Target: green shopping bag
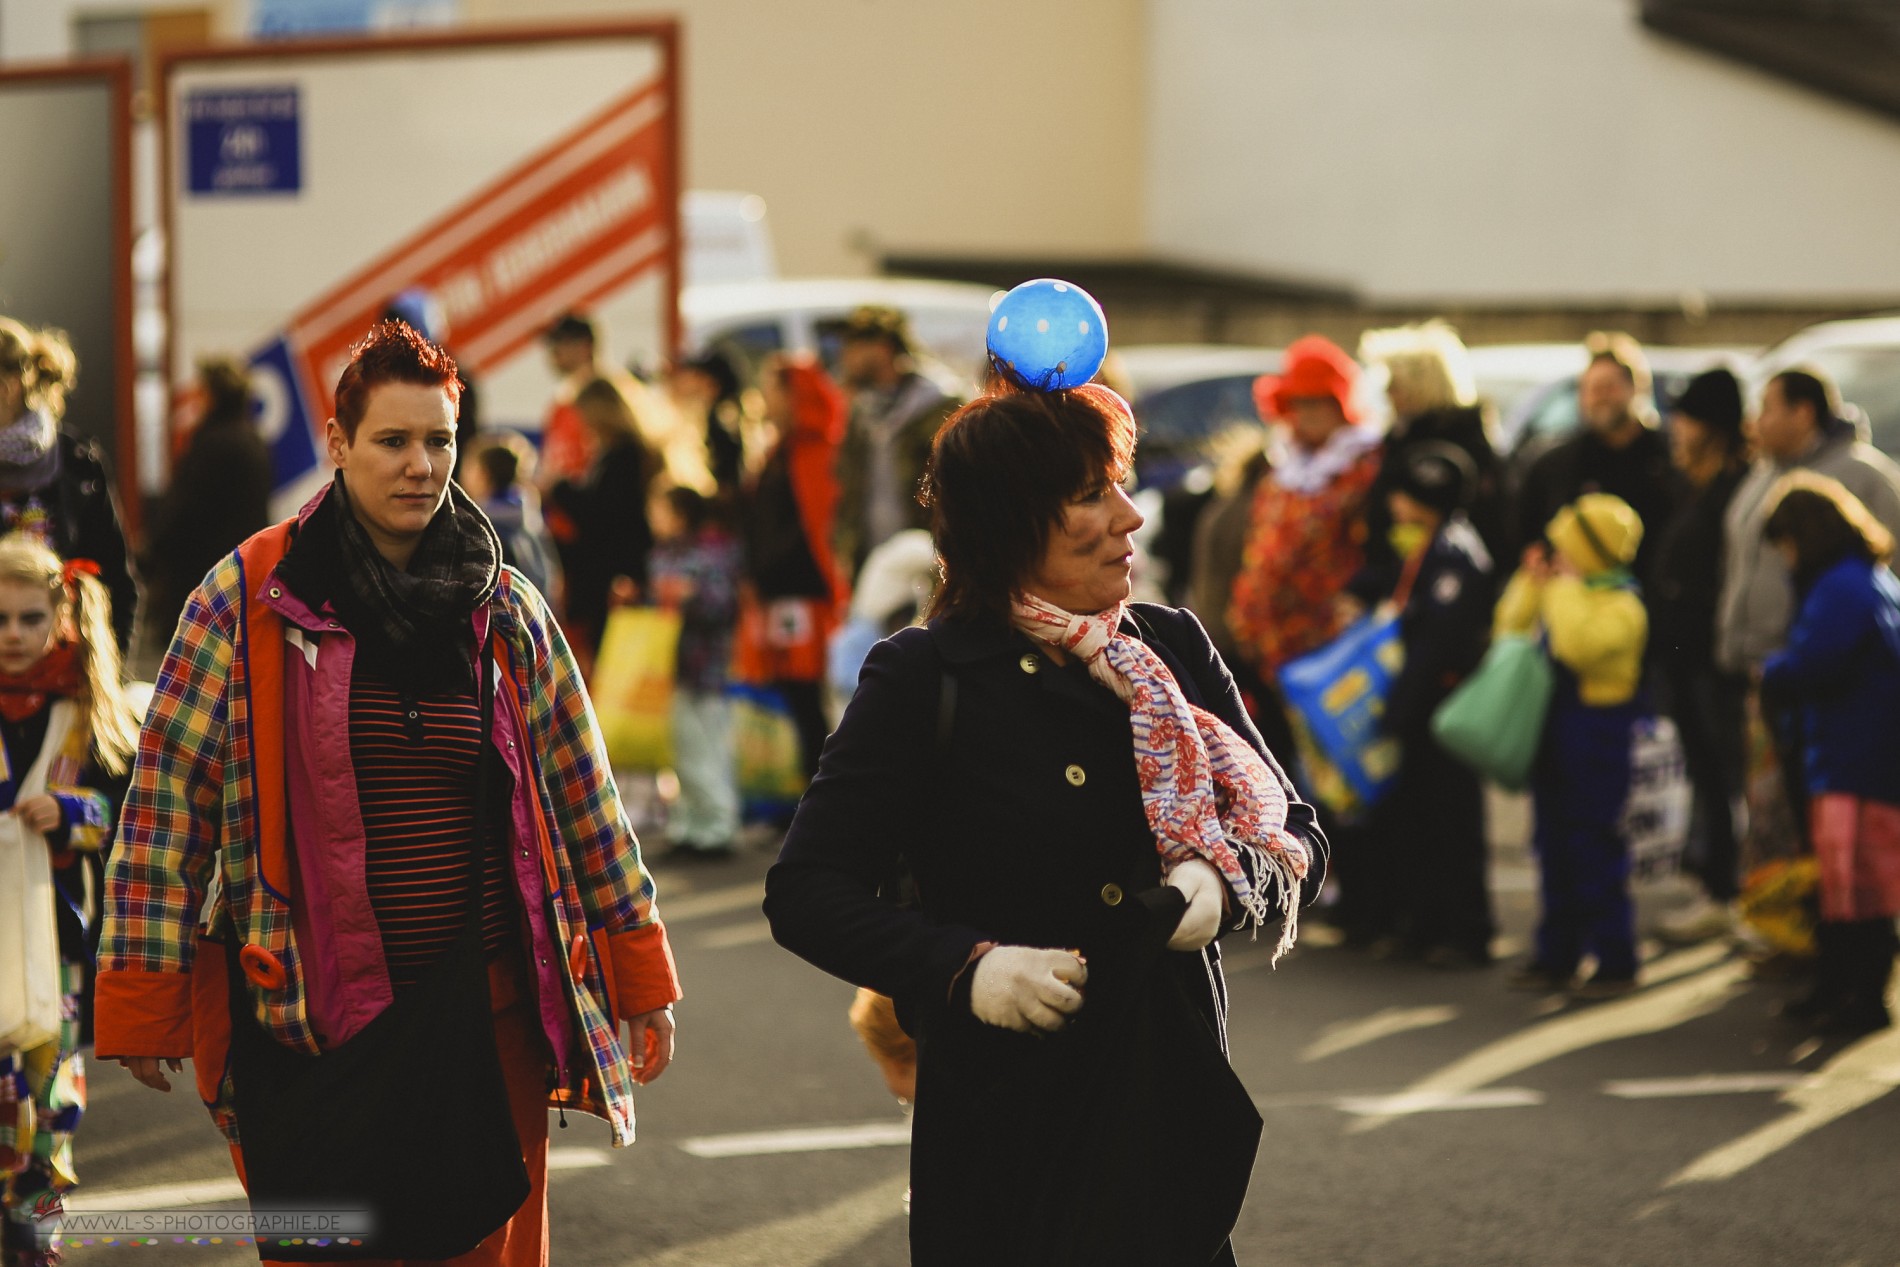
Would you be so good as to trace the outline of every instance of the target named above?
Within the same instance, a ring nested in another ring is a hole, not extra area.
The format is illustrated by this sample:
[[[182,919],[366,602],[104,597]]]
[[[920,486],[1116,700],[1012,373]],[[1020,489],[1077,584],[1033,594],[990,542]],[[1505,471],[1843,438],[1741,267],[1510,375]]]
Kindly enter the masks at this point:
[[[1445,750],[1503,788],[1515,791],[1525,789],[1540,744],[1545,716],[1554,684],[1554,673],[1540,638],[1510,634],[1496,639],[1475,671],[1436,709],[1431,724],[1433,734]]]

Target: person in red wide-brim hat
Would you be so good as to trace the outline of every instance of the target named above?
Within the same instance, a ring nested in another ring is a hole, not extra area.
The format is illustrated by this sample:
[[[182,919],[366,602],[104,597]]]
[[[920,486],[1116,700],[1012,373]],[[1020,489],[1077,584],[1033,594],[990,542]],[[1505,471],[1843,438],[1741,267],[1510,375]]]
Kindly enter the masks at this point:
[[[1301,398],[1330,398],[1335,401],[1345,422],[1357,425],[1363,417],[1355,397],[1360,372],[1357,363],[1342,349],[1322,336],[1312,335],[1297,340],[1285,350],[1281,375],[1263,375],[1253,383],[1254,402],[1264,420],[1296,422],[1294,401]]]
[[[1367,494],[1378,468],[1378,434],[1361,423],[1361,409],[1355,398],[1360,369],[1350,356],[1331,341],[1317,335],[1300,338],[1286,349],[1283,372],[1255,380],[1254,397],[1264,421],[1283,423],[1287,430],[1271,444],[1272,470],[1256,491],[1248,539],[1227,617],[1243,655],[1269,683],[1282,664],[1329,642],[1341,629],[1334,601],[1363,562],[1360,521]]]

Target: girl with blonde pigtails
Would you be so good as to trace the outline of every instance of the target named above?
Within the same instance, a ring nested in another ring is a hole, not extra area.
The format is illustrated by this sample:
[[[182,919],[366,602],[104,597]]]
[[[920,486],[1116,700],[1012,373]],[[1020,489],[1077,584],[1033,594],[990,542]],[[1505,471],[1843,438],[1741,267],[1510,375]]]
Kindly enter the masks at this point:
[[[117,793],[135,748],[138,720],[123,690],[109,595],[89,560],[64,561],[44,546],[17,532],[0,540],[0,866],[29,879],[0,892],[0,946],[0,982],[55,971],[58,1008],[51,1024],[33,1020],[0,1037],[0,1197],[4,1203],[2,1267],[48,1267],[61,1261],[59,1234],[63,1194],[76,1184],[71,1138],[85,1105],[85,1078],[79,1047],[78,995],[97,898],[78,856],[102,848],[111,824]],[[57,932],[57,962],[20,933],[49,925]],[[52,912],[7,908],[22,899],[51,904]],[[45,997],[49,983],[27,981],[25,995]]]

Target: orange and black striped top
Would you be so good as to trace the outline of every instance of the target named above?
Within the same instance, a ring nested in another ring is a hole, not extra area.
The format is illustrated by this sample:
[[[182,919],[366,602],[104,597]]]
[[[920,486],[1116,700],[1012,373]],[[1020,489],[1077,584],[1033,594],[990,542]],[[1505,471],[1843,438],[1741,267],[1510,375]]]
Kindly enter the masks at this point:
[[[365,835],[368,895],[380,928],[392,986],[411,986],[459,934],[465,917],[471,843],[475,835],[475,771],[482,742],[480,710],[473,693],[418,696],[365,672],[360,664],[351,684],[350,742]],[[483,946],[491,954],[513,935],[514,909],[498,832],[491,830],[483,879]],[[491,804],[506,800],[491,791]]]

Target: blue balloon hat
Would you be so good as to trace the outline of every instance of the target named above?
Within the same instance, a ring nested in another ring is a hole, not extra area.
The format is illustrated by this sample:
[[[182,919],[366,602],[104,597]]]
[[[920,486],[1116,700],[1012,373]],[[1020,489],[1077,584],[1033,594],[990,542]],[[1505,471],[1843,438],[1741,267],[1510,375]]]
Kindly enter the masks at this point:
[[[1039,390],[1067,390],[1088,383],[1101,368],[1108,349],[1106,321],[1100,305],[1085,291],[1071,282],[1045,278],[1022,283],[1001,296],[992,309],[986,336],[987,349],[995,365],[1021,386]]]

